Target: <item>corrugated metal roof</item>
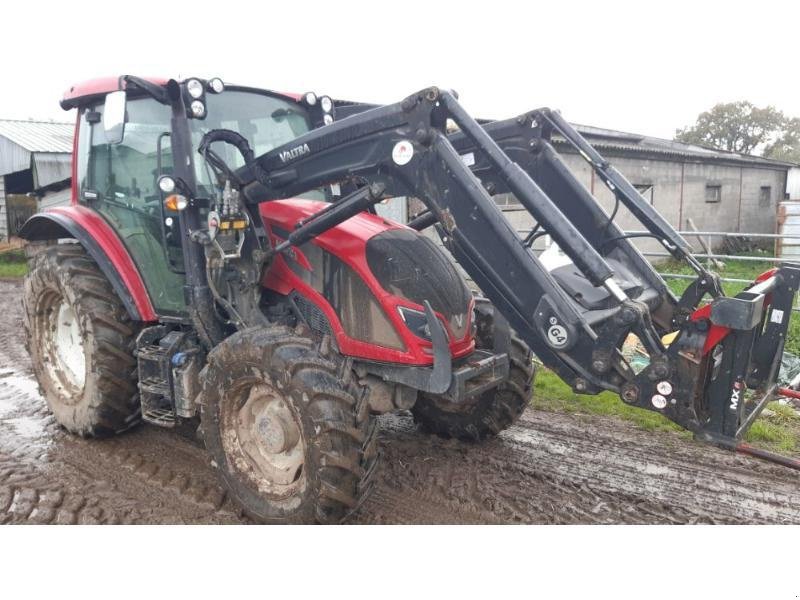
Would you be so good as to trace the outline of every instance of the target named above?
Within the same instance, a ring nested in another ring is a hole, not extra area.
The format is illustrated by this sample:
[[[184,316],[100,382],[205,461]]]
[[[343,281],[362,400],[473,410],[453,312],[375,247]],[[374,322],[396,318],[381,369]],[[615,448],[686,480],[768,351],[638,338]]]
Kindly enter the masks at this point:
[[[794,164],[783,161],[750,155],[741,154],[660,138],[577,124],[572,124],[591,144],[597,148],[622,152],[648,154],[713,161],[747,163],[760,166],[790,168]],[[554,136],[556,142],[565,143],[559,136]]]
[[[29,152],[72,153],[74,123],[13,120],[0,120],[0,135]]]

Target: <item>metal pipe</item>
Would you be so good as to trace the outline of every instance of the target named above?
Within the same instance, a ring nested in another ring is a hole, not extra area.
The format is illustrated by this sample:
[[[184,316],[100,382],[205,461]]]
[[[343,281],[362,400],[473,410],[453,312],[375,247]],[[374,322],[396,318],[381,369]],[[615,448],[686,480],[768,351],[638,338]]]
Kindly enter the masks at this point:
[[[800,234],[751,233],[729,232],[700,231],[679,231],[678,233],[685,236],[727,237],[734,238],[749,238],[772,239],[796,239],[800,240]],[[626,235],[633,235],[648,234],[651,232],[636,230],[627,230],[623,232]],[[503,207],[503,212],[525,211],[524,207],[514,208],[509,208]],[[531,229],[521,229],[517,232],[522,235],[528,233]]]
[[[736,445],[734,449],[737,453],[745,454],[765,460],[796,470],[800,470],[800,460],[775,453],[752,446],[743,442]]]
[[[783,239],[800,239],[800,234],[787,234],[765,233],[730,232],[706,231],[679,231],[680,234],[688,236],[703,236],[720,237],[743,238]],[[628,234],[649,233],[644,231],[632,230],[624,232]]]
[[[796,399],[800,399],[800,392],[789,388],[783,387],[778,387],[777,391],[779,395]],[[796,379],[800,378],[800,375],[796,378]]]
[[[663,278],[668,278],[679,279],[694,280],[698,278],[694,275],[677,274],[669,273],[658,273]],[[745,279],[731,278],[720,278],[720,281],[724,282],[733,283],[751,284],[754,281]]]
[[[438,220],[436,214],[429,210],[418,215],[408,222],[407,226],[418,231],[420,231],[435,224]]]
[[[800,262],[800,258],[796,259],[789,259],[770,257],[756,257],[731,255],[707,254],[692,254],[691,256],[695,258],[699,258],[703,259],[708,258],[717,258],[727,260],[738,260],[754,262],[792,263]],[[663,257],[670,257],[671,255],[667,253],[653,252],[643,252],[642,254],[646,256]]]

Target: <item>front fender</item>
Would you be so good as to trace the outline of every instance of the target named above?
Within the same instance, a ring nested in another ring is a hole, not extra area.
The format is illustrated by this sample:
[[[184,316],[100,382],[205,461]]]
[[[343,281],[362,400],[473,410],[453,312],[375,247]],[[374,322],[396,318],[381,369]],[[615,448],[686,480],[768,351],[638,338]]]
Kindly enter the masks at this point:
[[[42,213],[36,214],[26,221],[18,234],[21,238],[31,241],[55,240],[69,238],[77,240],[86,250],[99,266],[126,308],[132,320],[149,322],[158,320],[140,274],[127,250],[117,235],[101,216],[91,209],[82,206],[54,207]]]

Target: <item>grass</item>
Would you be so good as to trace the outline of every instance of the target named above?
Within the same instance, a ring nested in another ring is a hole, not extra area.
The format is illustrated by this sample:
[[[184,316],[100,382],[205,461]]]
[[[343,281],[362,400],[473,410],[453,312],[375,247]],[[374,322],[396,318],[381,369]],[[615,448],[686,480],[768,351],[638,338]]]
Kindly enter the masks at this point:
[[[615,394],[607,392],[595,396],[577,395],[553,373],[546,369],[540,369],[535,386],[533,406],[540,410],[558,412],[610,416],[616,417],[649,431],[668,431],[679,432],[686,437],[691,437],[690,433],[657,413],[628,406]],[[766,449],[793,455],[800,455],[800,417],[792,407],[773,401],[752,426],[746,437],[747,441]],[[751,280],[772,267],[772,263],[765,261],[732,261],[726,261],[725,268],[720,271],[721,277]],[[790,352],[800,355],[800,315],[792,313],[785,348]],[[661,273],[694,274],[689,267],[673,261],[666,261],[656,266]],[[666,279],[669,286],[679,296],[689,284],[690,280]],[[726,294],[733,295],[742,290],[746,284],[722,282]]]
[[[15,249],[0,253],[0,278],[22,278],[27,272],[27,265],[23,249]]]

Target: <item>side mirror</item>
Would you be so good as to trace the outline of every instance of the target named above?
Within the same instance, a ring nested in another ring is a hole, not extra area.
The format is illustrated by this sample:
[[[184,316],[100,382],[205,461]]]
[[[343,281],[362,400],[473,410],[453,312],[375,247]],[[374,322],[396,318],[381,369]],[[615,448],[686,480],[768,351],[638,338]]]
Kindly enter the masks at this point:
[[[122,142],[124,134],[126,106],[126,91],[116,91],[108,94],[105,99],[103,114],[103,127],[107,143],[112,144],[118,144]]]

